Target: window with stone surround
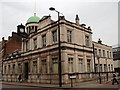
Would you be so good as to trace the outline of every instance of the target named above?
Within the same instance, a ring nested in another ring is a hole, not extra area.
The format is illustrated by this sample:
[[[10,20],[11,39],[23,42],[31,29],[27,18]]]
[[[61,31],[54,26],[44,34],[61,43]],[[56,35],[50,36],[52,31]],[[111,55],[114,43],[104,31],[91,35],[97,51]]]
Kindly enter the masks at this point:
[[[78,61],[79,59],[79,64],[78,62],[79,66],[79,72],[82,73],[83,71],[83,59],[79,58]]]
[[[88,47],[89,47],[89,36],[87,34],[85,37],[85,46]]]
[[[45,59],[41,60],[42,70],[42,74],[46,74],[47,72],[47,61],[48,60]]]
[[[36,74],[37,72],[37,61],[33,61],[33,74]]]
[[[42,35],[42,47],[45,47],[46,45],[46,34]]]
[[[22,66],[20,62],[18,65],[18,73],[22,73]]]
[[[90,59],[87,59],[87,72],[90,72]]]
[[[15,74],[15,64],[13,64],[12,74]]]
[[[74,72],[73,67],[73,57],[69,57],[68,60],[68,71],[69,73]]]
[[[38,48],[37,47],[37,38],[34,38],[34,49]]]
[[[52,38],[53,44],[57,42],[57,30],[53,30],[55,31],[52,31]]]
[[[71,30],[67,30],[67,41],[68,43],[72,43],[72,31]]]
[[[103,50],[103,57],[105,57],[105,50]]]
[[[58,59],[59,58],[56,57],[52,58],[52,73],[58,73]]]

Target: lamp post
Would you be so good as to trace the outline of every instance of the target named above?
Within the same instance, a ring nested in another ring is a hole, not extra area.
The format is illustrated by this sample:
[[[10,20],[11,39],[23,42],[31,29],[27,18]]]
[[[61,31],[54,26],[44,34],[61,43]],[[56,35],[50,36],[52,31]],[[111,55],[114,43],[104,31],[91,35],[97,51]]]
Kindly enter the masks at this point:
[[[99,62],[100,57],[98,55],[97,57],[98,61],[99,73],[99,82],[101,85],[101,81],[100,70],[100,60]]]
[[[106,59],[106,72],[107,70],[106,76],[108,82],[108,72],[107,61],[107,56]]]
[[[62,75],[61,62],[61,52],[60,39],[60,27],[59,23],[60,19],[60,14],[59,16],[60,12],[58,11],[54,9],[56,8],[50,7],[49,10],[54,11],[58,13],[58,58],[59,56],[58,63],[58,67],[59,81],[59,87],[62,87]]]

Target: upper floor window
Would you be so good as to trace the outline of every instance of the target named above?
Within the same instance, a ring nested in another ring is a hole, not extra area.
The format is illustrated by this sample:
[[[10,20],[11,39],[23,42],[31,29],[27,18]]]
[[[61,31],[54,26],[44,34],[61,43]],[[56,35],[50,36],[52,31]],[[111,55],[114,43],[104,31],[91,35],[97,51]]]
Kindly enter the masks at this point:
[[[42,35],[42,46],[45,47],[46,45],[46,34],[44,35]]]
[[[89,47],[89,36],[86,35],[85,38],[85,46],[88,47]]]
[[[107,56],[109,59],[109,51],[107,51]]]
[[[72,41],[72,31],[68,30],[67,31],[67,42],[71,43]]]
[[[103,57],[105,57],[105,50],[103,50]]]
[[[35,38],[34,41],[34,49],[38,48],[37,47],[37,38]]]
[[[57,41],[57,30],[56,30],[52,32],[52,37],[53,43],[56,43]]]
[[[30,47],[29,41],[27,39],[26,44],[26,51],[28,51]]]
[[[7,66],[4,66],[4,74],[6,74],[7,70]]]
[[[95,47],[95,56],[97,56],[97,49]]]
[[[110,58],[112,58],[112,53],[110,51]]]
[[[101,49],[99,49],[99,57],[101,57]]]

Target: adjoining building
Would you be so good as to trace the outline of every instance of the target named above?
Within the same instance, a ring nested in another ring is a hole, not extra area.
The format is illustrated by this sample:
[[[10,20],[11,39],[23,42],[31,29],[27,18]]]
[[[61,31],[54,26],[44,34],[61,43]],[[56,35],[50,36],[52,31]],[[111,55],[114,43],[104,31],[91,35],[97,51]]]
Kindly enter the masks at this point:
[[[113,57],[112,46],[109,46],[101,43],[103,42],[99,39],[98,42],[93,42],[94,44],[94,49],[95,55],[94,53],[95,57],[95,68],[96,72],[113,72],[114,70]]]
[[[116,72],[120,73],[120,46],[116,46],[118,47],[114,47],[113,50],[113,54],[114,66],[115,72]]]
[[[97,69],[97,58],[94,64],[92,40],[92,31],[90,27],[80,23],[78,15],[76,15],[75,22],[71,22],[67,20],[66,20],[64,16],[60,16],[60,21],[53,21],[50,16],[43,16],[41,19],[35,15],[28,19],[26,24],[25,26],[26,30],[20,26],[18,27],[18,31],[19,31],[27,36],[22,38],[22,49],[18,56],[17,52],[13,57],[6,58],[4,62],[3,63],[3,72],[4,70],[3,77],[4,81],[18,81],[18,77],[21,73],[23,81],[31,82],[44,83],[56,83],[56,85],[59,81],[58,80],[58,23],[60,26],[60,39],[62,66],[62,83],[67,84],[65,83],[70,83],[70,79],[69,76],[72,72],[76,77],[76,79],[74,79],[74,82],[79,82],[84,80],[95,79],[96,74],[94,69],[94,65],[96,66],[96,71]],[[102,68],[101,64],[106,68],[110,66],[109,73],[112,73],[114,66],[113,67],[112,56],[112,47],[105,45],[101,43],[94,42],[95,48],[99,50],[99,49],[105,53],[108,51],[110,54],[108,55],[110,56],[105,58],[106,54],[102,56],[99,51],[99,55],[101,55],[100,60],[100,65]],[[106,69],[103,69],[103,72],[105,72]],[[102,74],[104,77],[104,73]]]

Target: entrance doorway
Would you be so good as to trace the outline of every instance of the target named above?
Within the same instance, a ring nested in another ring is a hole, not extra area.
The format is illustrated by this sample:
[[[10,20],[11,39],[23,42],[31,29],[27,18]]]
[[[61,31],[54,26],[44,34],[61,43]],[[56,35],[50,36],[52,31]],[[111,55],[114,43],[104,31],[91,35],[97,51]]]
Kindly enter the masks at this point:
[[[28,72],[29,74],[28,69],[29,71],[28,66],[28,62],[24,63],[25,66],[24,71],[24,77],[26,81],[28,78]]]

